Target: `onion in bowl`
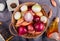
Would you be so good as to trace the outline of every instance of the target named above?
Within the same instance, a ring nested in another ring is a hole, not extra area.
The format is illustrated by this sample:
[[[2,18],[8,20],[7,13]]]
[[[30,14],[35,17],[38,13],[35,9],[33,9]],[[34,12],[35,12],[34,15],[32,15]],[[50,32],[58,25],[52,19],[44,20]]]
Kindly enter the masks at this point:
[[[40,5],[36,3],[36,4],[32,6],[32,10],[35,12],[40,12],[42,8],[41,7]]]

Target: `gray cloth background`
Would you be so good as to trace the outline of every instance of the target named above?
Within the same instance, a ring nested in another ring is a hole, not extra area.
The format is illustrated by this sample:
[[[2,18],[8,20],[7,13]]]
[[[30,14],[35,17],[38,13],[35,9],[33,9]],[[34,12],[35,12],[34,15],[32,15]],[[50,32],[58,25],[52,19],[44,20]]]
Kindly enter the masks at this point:
[[[37,2],[41,4],[42,4],[42,3],[47,5],[51,7],[49,8],[52,8],[53,12],[52,18],[50,18],[49,22],[51,22],[54,17],[58,16],[60,19],[60,4],[59,0],[55,0],[57,3],[57,7],[53,7],[50,2],[50,0],[19,0],[20,4],[24,2]],[[8,11],[7,5],[6,4],[6,0],[0,0],[0,2],[4,3],[6,6],[5,10],[2,12],[0,12],[0,21],[4,22],[4,25],[8,25],[10,22],[11,17],[12,13]],[[44,33],[42,36],[34,39],[27,39],[20,37],[16,36],[12,39],[10,40],[13,41],[55,41],[57,40],[52,40],[46,37]],[[60,22],[59,24],[59,28],[60,30]],[[7,26],[6,28],[8,28]],[[0,41],[1,41],[1,40],[0,39]],[[59,32],[60,32],[60,31],[59,31]]]

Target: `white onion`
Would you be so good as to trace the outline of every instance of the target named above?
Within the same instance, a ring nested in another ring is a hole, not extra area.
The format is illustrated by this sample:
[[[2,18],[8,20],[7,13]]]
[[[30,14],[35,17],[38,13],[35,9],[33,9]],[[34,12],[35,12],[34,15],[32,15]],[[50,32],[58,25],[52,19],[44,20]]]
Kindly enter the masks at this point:
[[[20,8],[22,12],[29,10],[28,9],[27,5],[24,5]]]
[[[32,21],[33,19],[33,15],[29,12],[24,15],[24,19],[28,22]]]
[[[21,13],[20,12],[16,12],[14,16],[15,19],[17,20],[21,18]]]
[[[32,10],[35,12],[40,12],[41,10],[41,6],[38,4],[36,4],[32,6]]]
[[[47,17],[46,16],[42,16],[40,20],[44,23],[48,22],[47,21]]]

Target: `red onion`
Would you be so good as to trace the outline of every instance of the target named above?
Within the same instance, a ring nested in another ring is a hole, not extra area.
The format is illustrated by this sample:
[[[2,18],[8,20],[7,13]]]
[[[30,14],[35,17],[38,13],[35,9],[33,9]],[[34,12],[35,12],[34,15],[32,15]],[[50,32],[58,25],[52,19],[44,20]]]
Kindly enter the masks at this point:
[[[33,31],[34,29],[35,28],[31,25],[28,25],[28,30]]]
[[[32,33],[32,35],[35,31],[33,25],[28,25],[28,33]]]
[[[39,32],[44,30],[44,24],[40,22],[39,23],[35,23],[34,26],[35,26],[35,30]]]
[[[40,21],[40,17],[35,15],[33,21],[35,22],[39,22]]]
[[[18,33],[19,37],[21,35],[23,35],[27,33],[27,29],[25,27],[21,26],[18,28]]]

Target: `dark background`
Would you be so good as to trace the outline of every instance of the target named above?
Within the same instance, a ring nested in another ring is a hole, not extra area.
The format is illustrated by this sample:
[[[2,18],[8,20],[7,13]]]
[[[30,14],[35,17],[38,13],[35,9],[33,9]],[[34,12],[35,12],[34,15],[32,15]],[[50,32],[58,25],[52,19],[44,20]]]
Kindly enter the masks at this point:
[[[0,26],[0,33],[3,35],[5,34],[4,38],[7,39],[11,35],[8,29],[8,27],[11,19],[11,15],[12,15],[12,13],[8,11],[7,5],[6,5],[6,0],[0,0],[0,3],[2,2],[3,3],[5,4],[6,7],[5,10],[3,12],[0,12],[0,21],[3,22],[2,26]],[[57,16],[60,18],[60,3],[59,0],[55,0],[57,2],[57,7],[54,7],[51,5],[50,0],[19,0],[20,5],[21,3],[24,3],[24,2],[30,2],[31,1],[31,2],[38,2],[38,3],[42,4],[42,3],[47,5],[50,6],[50,8],[52,8],[53,12],[52,18],[50,18],[49,22],[51,22],[53,18]],[[15,36],[10,41],[56,41],[56,40],[50,39],[46,37],[44,33],[42,36],[34,39],[26,39],[18,36]],[[59,29],[60,29],[60,26],[59,26]],[[5,32],[8,32],[5,34]],[[59,24],[60,25],[60,23]],[[6,31],[4,32],[4,31]]]

